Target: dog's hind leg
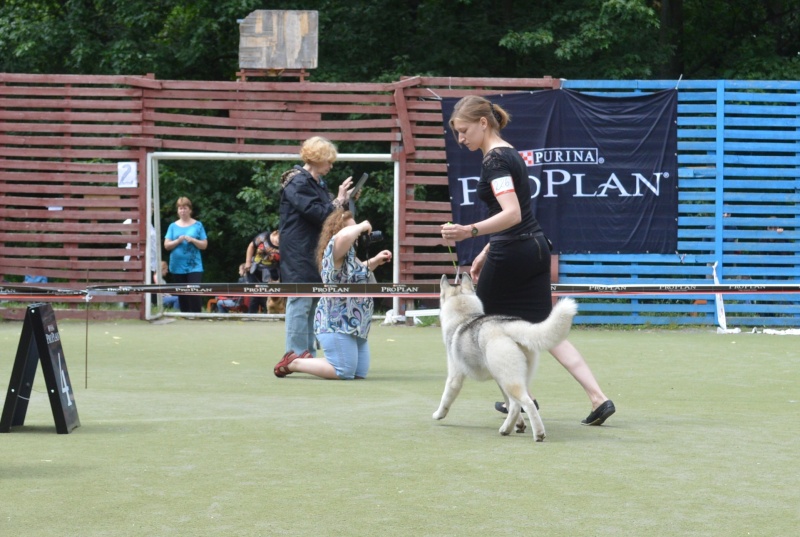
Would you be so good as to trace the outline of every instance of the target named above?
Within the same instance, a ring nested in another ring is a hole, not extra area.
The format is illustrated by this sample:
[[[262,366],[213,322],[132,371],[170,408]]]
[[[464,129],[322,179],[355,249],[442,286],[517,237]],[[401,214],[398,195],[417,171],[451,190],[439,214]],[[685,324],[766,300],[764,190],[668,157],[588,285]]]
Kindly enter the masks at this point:
[[[524,433],[527,427],[524,417],[520,414],[521,415],[517,418],[515,426],[517,433]],[[510,400],[508,395],[500,384],[498,383],[502,396],[503,394],[505,408],[507,414],[509,407],[510,409],[509,402]]]
[[[546,436],[544,426],[539,413],[533,401],[527,393],[521,399],[521,404],[528,416],[533,430],[533,437],[536,442],[540,442],[544,440]]]
[[[525,433],[526,429],[527,429],[527,425],[523,416],[520,413],[520,416],[517,421],[516,424],[516,433]]]
[[[527,395],[527,388],[519,382],[509,379],[501,378],[501,372],[495,379],[506,397],[507,403],[508,413],[506,418],[499,430],[500,434],[504,435],[508,435],[520,420],[525,420],[521,416],[522,409],[520,402],[523,396]],[[512,376],[518,378],[516,374]]]
[[[464,375],[448,375],[439,408],[432,415],[433,419],[440,420],[446,416],[453,402],[458,395],[463,385],[464,379]]]
[[[510,398],[507,404],[508,412],[507,416],[500,428],[499,431],[501,435],[509,435],[520,419],[525,419],[521,417],[521,407],[518,401],[514,398]]]

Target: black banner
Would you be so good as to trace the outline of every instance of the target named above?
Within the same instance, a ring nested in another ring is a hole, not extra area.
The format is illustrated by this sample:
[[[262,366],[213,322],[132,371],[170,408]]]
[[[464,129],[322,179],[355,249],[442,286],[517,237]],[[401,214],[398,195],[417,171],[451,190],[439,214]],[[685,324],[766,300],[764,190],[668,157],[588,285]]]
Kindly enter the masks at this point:
[[[518,150],[528,165],[534,213],[558,253],[674,253],[677,248],[677,209],[678,195],[677,152],[677,90],[670,90],[633,97],[599,97],[562,89],[520,94],[489,96],[490,100],[506,109],[512,117],[501,136]],[[449,183],[454,222],[467,225],[486,218],[485,207],[475,194],[481,167],[481,152],[460,147],[450,131],[448,123],[457,98],[446,98],[442,103],[445,132]],[[469,265],[488,239],[483,237],[460,242],[457,247],[459,264]]]

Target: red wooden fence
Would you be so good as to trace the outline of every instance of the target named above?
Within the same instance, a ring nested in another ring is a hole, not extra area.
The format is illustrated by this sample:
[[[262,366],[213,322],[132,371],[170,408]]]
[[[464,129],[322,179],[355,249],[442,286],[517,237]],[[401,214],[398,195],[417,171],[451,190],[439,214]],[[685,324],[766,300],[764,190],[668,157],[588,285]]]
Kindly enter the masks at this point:
[[[435,281],[443,273],[452,273],[452,261],[437,232],[439,224],[450,219],[449,202],[417,198],[417,187],[424,185],[431,199],[447,200],[447,183],[440,99],[478,93],[512,92],[561,87],[558,79],[409,78],[386,84],[365,83],[160,81],[148,76],[33,75],[0,73],[0,276],[40,275],[59,282],[58,287],[76,287],[104,283],[142,283],[145,279],[146,217],[146,155],[153,151],[191,151],[247,153],[296,153],[299,142],[317,134],[338,142],[366,142],[382,144],[398,160],[400,172],[399,272],[402,283]],[[142,296],[96,297],[94,301],[125,302],[125,310],[90,310],[92,318],[144,317]],[[138,161],[138,188],[118,188],[117,163]],[[24,308],[0,309],[3,318],[21,318]],[[59,316],[86,316],[82,309],[72,308]]]

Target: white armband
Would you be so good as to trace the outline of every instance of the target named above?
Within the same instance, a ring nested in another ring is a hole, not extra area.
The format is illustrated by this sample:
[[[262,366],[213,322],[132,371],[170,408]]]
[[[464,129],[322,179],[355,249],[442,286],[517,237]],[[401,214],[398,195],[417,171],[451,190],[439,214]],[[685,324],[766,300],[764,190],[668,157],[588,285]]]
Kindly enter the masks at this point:
[[[491,187],[493,192],[495,196],[502,194],[515,192],[513,180],[510,176],[503,176],[495,179],[491,181]]]

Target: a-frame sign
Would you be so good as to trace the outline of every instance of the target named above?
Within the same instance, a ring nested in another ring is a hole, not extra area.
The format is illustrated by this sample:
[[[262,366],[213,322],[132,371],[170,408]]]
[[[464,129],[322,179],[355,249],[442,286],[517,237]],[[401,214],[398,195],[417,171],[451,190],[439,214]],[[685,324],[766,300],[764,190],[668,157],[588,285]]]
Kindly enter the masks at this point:
[[[38,363],[41,360],[46,385],[57,433],[67,434],[80,425],[77,409],[53,309],[47,302],[28,305],[0,423],[0,432],[10,432],[12,426],[23,426]]]

